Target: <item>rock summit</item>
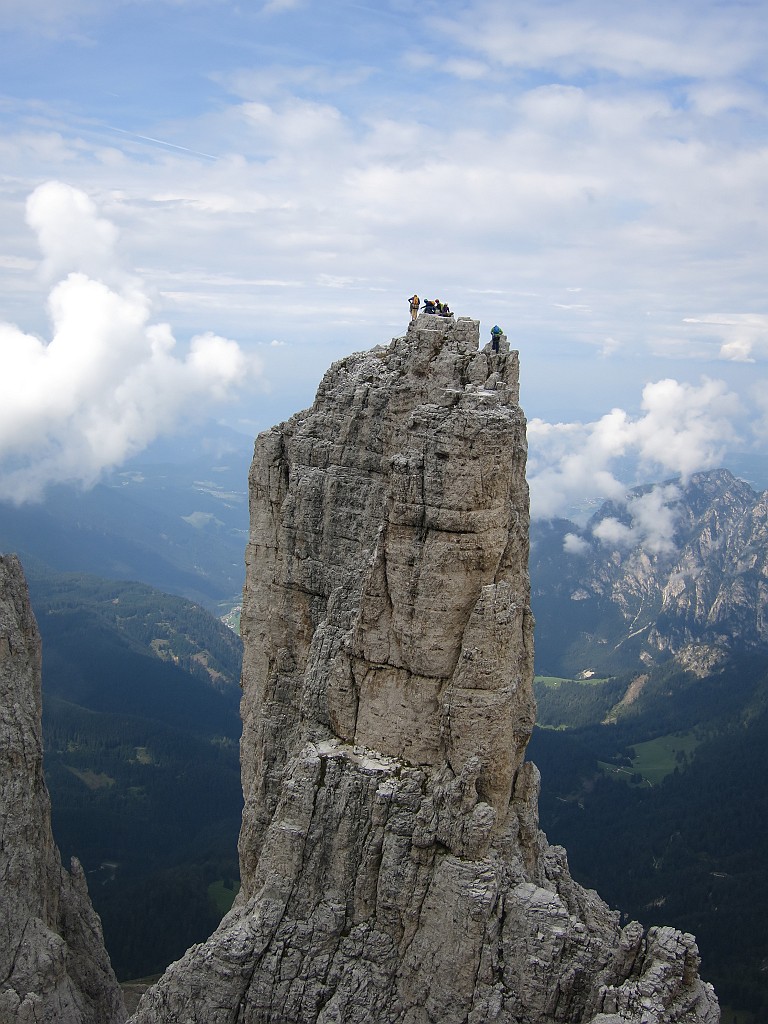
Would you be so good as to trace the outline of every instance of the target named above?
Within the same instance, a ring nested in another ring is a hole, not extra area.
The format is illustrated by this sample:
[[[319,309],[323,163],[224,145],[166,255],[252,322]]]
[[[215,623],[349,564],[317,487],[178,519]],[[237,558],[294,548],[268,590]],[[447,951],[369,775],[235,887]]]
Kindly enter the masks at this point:
[[[564,849],[550,846],[537,824],[538,772],[523,756],[533,725],[533,625],[529,602],[525,416],[520,409],[518,355],[502,335],[498,349],[480,345],[477,321],[421,315],[391,344],[345,358],[326,372],[313,407],[258,437],[250,477],[251,525],[242,620],[244,642],[242,776],[246,803],[240,840],[242,890],[233,908],[207,943],[191,948],[142,999],[134,1024],[546,1024],[557,1021],[609,1024],[716,1023],[719,1012],[713,990],[699,979],[695,939],[670,928],[621,927],[618,914],[571,879]]]

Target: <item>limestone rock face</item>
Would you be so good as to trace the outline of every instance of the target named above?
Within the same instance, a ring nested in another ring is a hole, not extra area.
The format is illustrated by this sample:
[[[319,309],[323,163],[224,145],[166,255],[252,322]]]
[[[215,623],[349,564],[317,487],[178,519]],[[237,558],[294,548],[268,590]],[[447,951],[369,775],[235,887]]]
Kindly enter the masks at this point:
[[[51,833],[49,799],[43,776],[41,722],[41,645],[20,564],[14,556],[0,556],[0,829],[0,1024],[118,1024],[126,1019],[122,997],[104,947],[100,921],[91,906],[82,867],[73,859],[71,873],[63,868]]]
[[[519,406],[517,355],[502,337],[499,353],[480,347],[477,321],[421,315],[392,345],[352,356],[330,367],[312,408],[258,437],[250,478],[251,528],[242,621],[244,643],[242,773],[246,802],[240,841],[242,889],[234,907],[208,942],[193,948],[145,995],[133,1020],[138,1024],[160,1022],[342,1024],[544,1024],[548,1022],[718,1022],[715,994],[699,978],[694,939],[670,929],[620,928],[617,914],[570,879],[564,850],[549,846],[537,826],[538,772],[523,756],[534,722],[532,624],[529,602],[525,420]]]

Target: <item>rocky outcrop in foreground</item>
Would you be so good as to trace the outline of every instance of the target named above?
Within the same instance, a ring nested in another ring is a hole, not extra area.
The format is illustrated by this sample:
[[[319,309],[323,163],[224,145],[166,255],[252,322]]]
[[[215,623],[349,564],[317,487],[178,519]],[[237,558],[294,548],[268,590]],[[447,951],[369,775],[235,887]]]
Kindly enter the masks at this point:
[[[518,404],[518,357],[503,338],[499,353],[480,347],[477,322],[420,315],[401,339],[333,365],[322,382],[314,406],[258,438],[250,477],[251,525],[242,626],[244,640],[242,773],[246,801],[240,843],[242,890],[234,907],[208,942],[189,951],[142,1000],[134,1024],[294,1022],[304,1024],[542,1024],[559,1021],[599,1024],[719,1021],[716,997],[699,976],[695,940],[670,928],[621,927],[616,913],[570,878],[564,850],[548,845],[537,821],[538,773],[523,757],[534,721],[532,620],[529,605],[525,420]]]
[[[104,947],[100,921],[92,907],[81,865],[73,859],[70,873],[63,868],[51,832],[49,799],[43,776],[41,725],[41,645],[20,564],[14,556],[0,556],[0,905],[0,1024],[118,1024],[126,1019],[122,997]]]

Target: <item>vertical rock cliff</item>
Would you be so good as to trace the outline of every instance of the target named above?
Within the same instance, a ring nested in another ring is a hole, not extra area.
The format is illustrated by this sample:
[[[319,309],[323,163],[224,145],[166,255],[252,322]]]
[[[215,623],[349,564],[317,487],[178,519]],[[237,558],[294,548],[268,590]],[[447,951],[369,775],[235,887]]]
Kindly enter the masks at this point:
[[[720,1020],[715,995],[699,978],[695,940],[669,928],[620,927],[617,914],[570,879],[563,849],[548,846],[537,822],[538,771],[522,759],[534,722],[532,624],[529,603],[525,419],[519,406],[518,353],[479,347],[478,322],[422,315],[392,344],[346,358],[327,371],[312,408],[258,437],[250,478],[251,527],[242,622],[244,644],[242,772],[246,803],[240,840],[242,890],[232,910],[208,942],[192,949],[143,997],[135,1023],[455,1024],[574,1022],[653,1024]]]
[[[49,799],[43,776],[41,724],[41,645],[20,564],[14,556],[0,556],[0,1024],[118,1024],[126,1019],[122,997],[104,947],[100,922],[90,903],[82,867],[73,860],[71,874],[63,868],[51,832]]]

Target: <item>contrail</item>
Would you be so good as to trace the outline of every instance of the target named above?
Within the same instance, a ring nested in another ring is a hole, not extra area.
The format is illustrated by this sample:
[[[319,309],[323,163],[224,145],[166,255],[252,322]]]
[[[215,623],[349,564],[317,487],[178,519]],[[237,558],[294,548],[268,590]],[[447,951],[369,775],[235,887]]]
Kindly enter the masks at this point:
[[[109,130],[137,139],[201,157],[213,160],[219,159],[214,155],[206,153],[178,145],[162,140],[142,135],[123,129],[113,126],[107,126]]]

